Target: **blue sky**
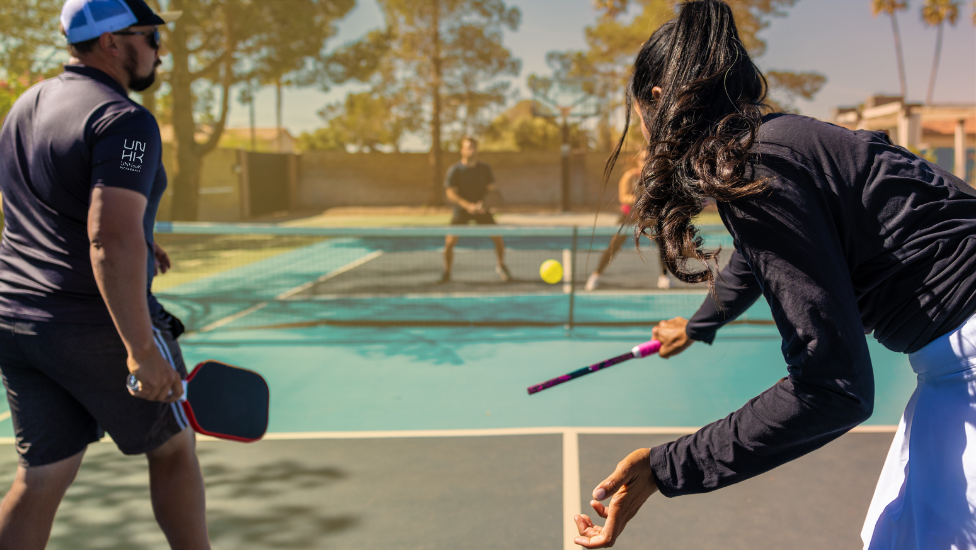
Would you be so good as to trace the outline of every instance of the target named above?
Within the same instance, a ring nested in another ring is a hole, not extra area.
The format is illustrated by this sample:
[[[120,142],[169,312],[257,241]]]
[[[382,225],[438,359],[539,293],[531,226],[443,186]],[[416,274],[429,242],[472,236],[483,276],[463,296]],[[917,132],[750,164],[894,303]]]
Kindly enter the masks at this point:
[[[799,0],[785,18],[778,18],[760,35],[768,42],[767,54],[756,60],[762,69],[782,69],[822,72],[829,81],[814,102],[799,102],[801,113],[817,117],[827,117],[831,107],[860,103],[866,96],[877,93],[897,93],[899,88],[890,20],[885,17],[871,17],[869,0]],[[548,73],[544,58],[548,51],[584,49],[584,29],[596,19],[591,0],[511,0],[507,3],[522,10],[522,24],[516,33],[505,33],[505,44],[522,62],[522,72],[513,82],[522,92],[522,97],[529,97],[524,87],[525,78],[532,73]],[[976,30],[973,25],[971,3],[967,2],[957,27],[946,29],[935,97],[935,103],[973,103],[976,99]],[[923,101],[927,90],[937,32],[922,25],[919,13],[923,0],[909,0],[910,10],[899,14],[908,78],[909,100]],[[315,112],[328,103],[339,101],[354,87],[342,86],[325,93],[314,89],[288,90],[285,95],[284,124],[294,135],[322,125]],[[355,40],[369,30],[382,26],[382,16],[373,0],[359,0],[356,8],[340,25],[340,34],[332,44]],[[271,89],[261,92],[256,103],[257,125],[265,127],[274,126],[274,97]],[[248,126],[248,114],[245,106],[233,105],[229,122],[232,127]],[[424,148],[423,142],[411,139],[407,149]]]

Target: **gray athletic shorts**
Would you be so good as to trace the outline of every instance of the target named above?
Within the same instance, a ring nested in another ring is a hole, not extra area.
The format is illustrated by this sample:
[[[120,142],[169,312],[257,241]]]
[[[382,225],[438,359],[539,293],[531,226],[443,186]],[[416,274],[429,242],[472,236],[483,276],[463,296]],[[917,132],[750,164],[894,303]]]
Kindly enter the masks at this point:
[[[20,464],[25,467],[40,466],[63,460],[84,450],[88,444],[97,441],[107,432],[122,452],[129,455],[142,454],[155,449],[183,430],[188,425],[181,405],[147,401],[130,395],[125,384],[127,374],[127,352],[114,326],[46,323],[0,318],[0,369],[11,412]],[[179,347],[173,335],[175,319],[165,314],[154,320],[154,336],[158,348],[185,380],[187,373]]]

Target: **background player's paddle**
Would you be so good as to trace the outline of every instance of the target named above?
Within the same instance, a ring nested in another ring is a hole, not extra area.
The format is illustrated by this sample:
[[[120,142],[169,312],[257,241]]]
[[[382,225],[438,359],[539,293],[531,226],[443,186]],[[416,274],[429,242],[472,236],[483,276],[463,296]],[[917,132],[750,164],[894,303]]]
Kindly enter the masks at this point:
[[[481,202],[485,210],[490,212],[493,210],[503,205],[503,199],[501,193],[497,189],[488,191],[487,192]]]
[[[269,413],[270,393],[266,382],[260,375],[252,371],[215,361],[206,361],[197,365],[184,382],[184,392],[181,402],[191,427],[198,433],[224,439],[245,442],[252,442],[261,439],[267,430]],[[138,387],[138,382],[130,377],[128,384],[130,388]]]
[[[542,383],[531,386],[527,389],[529,395],[533,394],[580,377],[612,366],[634,358],[642,358],[657,353],[661,347],[661,343],[656,340],[651,340],[635,347],[629,352],[596,364],[591,365],[552,379]]]

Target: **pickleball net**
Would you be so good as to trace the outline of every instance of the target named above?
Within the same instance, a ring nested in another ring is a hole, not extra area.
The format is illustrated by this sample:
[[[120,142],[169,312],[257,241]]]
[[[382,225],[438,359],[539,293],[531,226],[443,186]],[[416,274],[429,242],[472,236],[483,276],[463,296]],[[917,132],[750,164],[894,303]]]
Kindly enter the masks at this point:
[[[618,228],[533,227],[495,226],[375,228],[323,228],[249,224],[159,223],[156,227],[156,239],[172,257],[173,270],[154,279],[153,293],[193,331],[300,327],[322,325],[367,326],[543,326],[580,325],[602,326],[647,324],[696,311],[708,289],[676,282],[673,291],[658,291],[656,284],[659,272],[657,250],[648,242],[639,253],[626,243],[602,278],[598,292],[582,292],[583,285]],[[552,259],[564,263],[564,282],[547,285],[538,274],[542,262]],[[441,283],[445,236],[457,235],[451,281]],[[496,252],[490,235],[504,238],[505,262],[512,279],[505,282],[496,269]],[[709,242],[732,250],[725,230],[715,230]]]

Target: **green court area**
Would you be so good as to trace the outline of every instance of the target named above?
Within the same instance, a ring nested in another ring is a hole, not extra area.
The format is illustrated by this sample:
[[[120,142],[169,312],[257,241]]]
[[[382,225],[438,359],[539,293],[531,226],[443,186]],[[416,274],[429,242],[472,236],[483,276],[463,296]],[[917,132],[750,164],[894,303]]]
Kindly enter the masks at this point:
[[[571,548],[570,516],[587,509],[588,494],[630,450],[664,443],[727,415],[786,375],[778,334],[763,303],[757,304],[742,323],[724,328],[713,345],[696,344],[677,358],[634,360],[529,397],[527,386],[624,352],[648,339],[655,320],[692,315],[706,295],[702,287],[655,288],[655,253],[619,257],[606,273],[607,287],[588,294],[574,287],[588,271],[585,249],[561,230],[508,233],[514,282],[501,283],[494,272],[491,244],[474,228],[462,240],[455,280],[446,287],[436,283],[442,234],[420,231],[397,238],[388,235],[257,231],[242,236],[212,228],[169,236],[179,282],[157,288],[167,307],[185,319],[191,331],[180,340],[188,365],[212,358],[256,370],[267,378],[272,394],[269,436],[255,445],[202,440],[198,450],[208,488],[208,513],[214,548],[435,548]],[[788,466],[715,494],[671,499],[655,496],[630,525],[616,548],[853,548],[892,434],[916,381],[906,358],[871,343],[877,383],[876,413],[865,427]],[[93,446],[59,514],[50,548],[167,548],[151,517],[144,459],[122,457],[109,442]],[[574,275],[570,286],[541,284],[531,272],[543,258],[568,252]],[[9,483],[15,461],[13,447],[3,446],[0,483]],[[712,241],[728,247],[727,238],[715,232]],[[200,260],[198,273],[180,262]]]

